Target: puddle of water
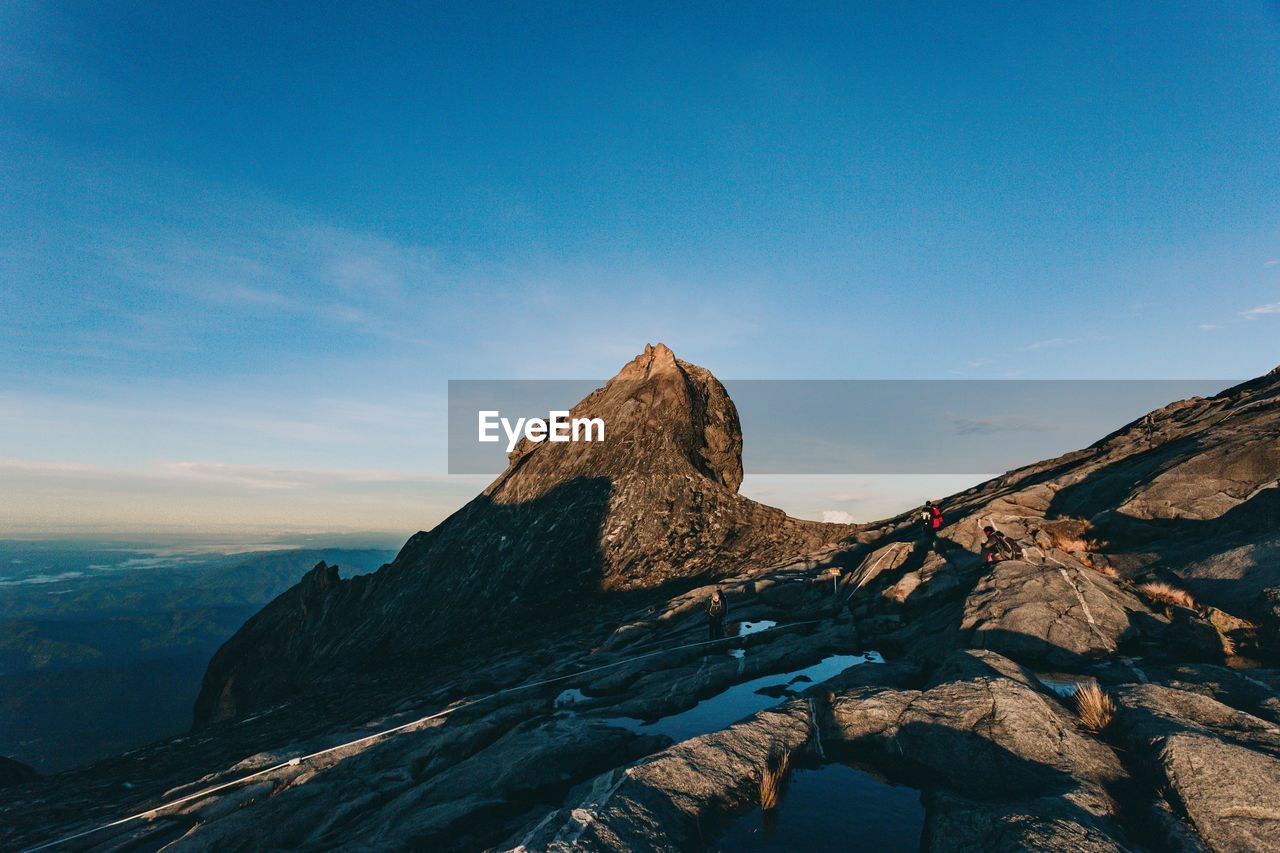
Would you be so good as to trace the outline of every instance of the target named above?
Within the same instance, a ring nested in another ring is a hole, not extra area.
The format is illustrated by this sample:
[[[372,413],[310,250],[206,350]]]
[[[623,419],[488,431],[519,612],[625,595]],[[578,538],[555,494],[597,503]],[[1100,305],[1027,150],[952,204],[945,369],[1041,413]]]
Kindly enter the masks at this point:
[[[771,620],[762,620],[758,622],[740,622],[737,636],[742,637],[769,630],[776,626],[778,622]]]
[[[790,685],[798,692],[835,676],[851,666],[866,663],[883,663],[883,657],[878,652],[868,652],[862,655],[834,655],[808,667],[788,672],[759,677],[730,687],[718,694],[703,700],[688,710],[649,722],[645,722],[627,717],[611,718],[610,722],[644,733],[664,734],[679,742],[710,732],[720,730],[752,714],[778,704],[782,698],[759,693],[760,689]]]
[[[1091,683],[1094,679],[1084,676],[1075,676],[1068,674],[1058,674],[1036,674],[1036,678],[1040,683],[1060,697],[1067,699],[1071,699],[1078,688],[1085,684]]]
[[[846,851],[851,850],[918,851],[925,815],[919,792],[913,788],[895,785],[864,771],[842,764],[830,764],[814,769],[799,768],[793,772],[781,804],[767,826],[759,808],[734,820],[711,849],[718,851]]]

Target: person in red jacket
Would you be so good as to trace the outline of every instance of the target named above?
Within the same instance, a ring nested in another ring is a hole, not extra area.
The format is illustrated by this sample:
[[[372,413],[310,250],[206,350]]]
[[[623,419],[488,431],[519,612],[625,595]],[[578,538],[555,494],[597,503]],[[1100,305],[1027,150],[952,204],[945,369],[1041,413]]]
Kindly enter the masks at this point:
[[[931,541],[936,538],[937,532],[943,525],[944,521],[940,508],[931,500],[927,500],[920,514],[920,518],[925,539]]]

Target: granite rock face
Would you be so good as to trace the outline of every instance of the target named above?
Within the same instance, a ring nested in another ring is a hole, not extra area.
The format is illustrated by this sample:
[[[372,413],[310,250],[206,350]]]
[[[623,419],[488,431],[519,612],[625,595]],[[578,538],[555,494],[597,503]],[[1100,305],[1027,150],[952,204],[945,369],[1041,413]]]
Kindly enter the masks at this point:
[[[1280,726],[1200,694],[1155,684],[1126,686],[1117,693],[1122,710],[1117,726],[1117,738],[1161,782],[1207,846],[1215,850],[1273,850],[1280,846]]]
[[[1024,662],[1052,667],[1071,667],[1115,653],[1123,641],[1134,632],[1130,614],[1147,611],[1142,602],[1111,579],[1071,561],[1035,564],[1021,561],[997,563],[978,582],[966,600],[961,630],[969,632],[968,643],[977,648],[985,648],[1010,655]]]

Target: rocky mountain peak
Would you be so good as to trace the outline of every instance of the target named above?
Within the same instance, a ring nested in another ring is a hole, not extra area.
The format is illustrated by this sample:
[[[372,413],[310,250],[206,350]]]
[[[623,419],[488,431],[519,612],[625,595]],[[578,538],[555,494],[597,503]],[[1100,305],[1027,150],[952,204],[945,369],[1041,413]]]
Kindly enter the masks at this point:
[[[573,476],[678,475],[695,472],[735,493],[742,482],[742,435],[737,410],[721,383],[706,369],[678,360],[668,346],[649,344],[610,381],[572,408],[570,417],[598,418],[606,425],[604,443],[536,443],[524,438],[509,455],[509,467],[486,492],[498,500],[523,500]]]
[[[721,383],[706,369],[680,360],[662,343],[648,346],[613,378],[571,409],[571,417],[601,418],[606,426],[604,442],[522,442],[513,449],[506,470],[482,493],[435,528],[412,536],[394,561],[374,574],[341,580],[335,567],[319,566],[245,625],[212,659],[197,707],[198,722],[231,718],[349,672],[394,661],[429,659],[446,647],[458,655],[475,655],[515,630],[560,632],[569,620],[575,630],[589,629],[590,618],[606,619],[620,603],[666,586],[714,579],[793,558],[840,539],[850,527],[795,519],[736,494],[742,480],[742,435],[737,410]]]

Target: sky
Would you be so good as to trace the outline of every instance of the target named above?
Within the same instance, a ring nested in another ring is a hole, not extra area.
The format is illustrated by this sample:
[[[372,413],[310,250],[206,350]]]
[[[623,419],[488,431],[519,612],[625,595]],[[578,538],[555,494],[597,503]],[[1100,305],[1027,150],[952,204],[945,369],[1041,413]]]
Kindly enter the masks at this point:
[[[651,341],[728,379],[921,378],[1250,378],[1280,364],[1280,10],[1275,3],[817,3],[4,3],[0,16],[0,534],[96,530],[284,528],[410,532],[433,525],[483,487],[486,478],[446,475],[444,402],[449,378],[607,378]],[[743,492],[807,517],[871,519],[968,485],[975,479],[751,477]]]

